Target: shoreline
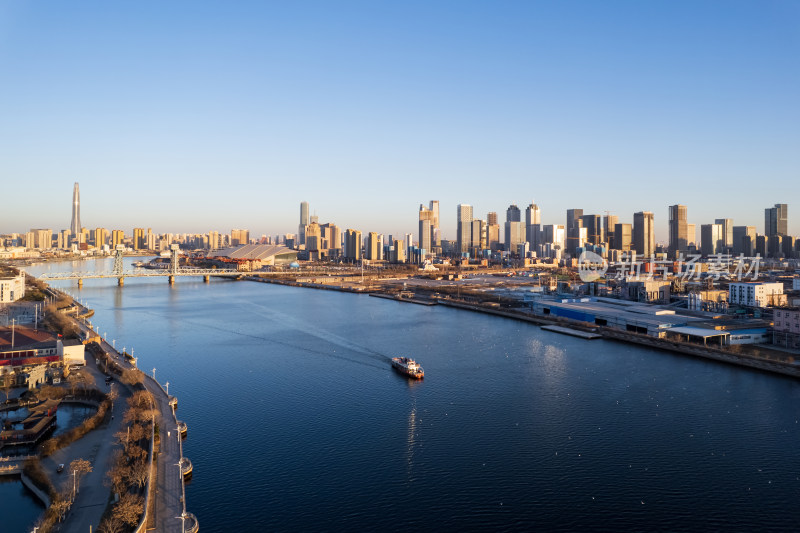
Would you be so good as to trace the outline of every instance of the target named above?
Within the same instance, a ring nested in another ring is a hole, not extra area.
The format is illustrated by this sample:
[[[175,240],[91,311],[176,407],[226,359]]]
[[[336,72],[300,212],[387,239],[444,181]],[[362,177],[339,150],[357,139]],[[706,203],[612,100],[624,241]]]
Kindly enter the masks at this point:
[[[584,334],[594,336],[584,340],[591,340],[596,335],[603,339],[653,348],[690,357],[700,358],[754,370],[800,379],[800,365],[770,360],[741,353],[734,353],[709,347],[633,333],[600,326],[588,326],[584,323],[564,318],[554,320],[523,312],[464,301],[439,298],[403,298],[387,292],[384,287],[370,287],[361,289],[332,285],[327,285],[247,276],[241,280],[283,285],[311,289],[331,290],[372,296],[402,303],[411,303],[429,306],[439,305],[521,321],[540,326],[553,326],[575,331],[573,336],[580,337]],[[554,331],[561,334],[570,334],[563,331]]]

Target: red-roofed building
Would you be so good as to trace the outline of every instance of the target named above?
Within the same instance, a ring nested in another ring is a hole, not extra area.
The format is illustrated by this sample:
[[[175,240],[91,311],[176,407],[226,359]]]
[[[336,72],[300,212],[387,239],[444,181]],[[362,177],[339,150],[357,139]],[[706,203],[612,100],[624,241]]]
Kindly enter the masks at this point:
[[[0,367],[11,368],[18,368],[41,364],[60,363],[63,355],[63,343],[53,333],[21,326],[0,327]]]

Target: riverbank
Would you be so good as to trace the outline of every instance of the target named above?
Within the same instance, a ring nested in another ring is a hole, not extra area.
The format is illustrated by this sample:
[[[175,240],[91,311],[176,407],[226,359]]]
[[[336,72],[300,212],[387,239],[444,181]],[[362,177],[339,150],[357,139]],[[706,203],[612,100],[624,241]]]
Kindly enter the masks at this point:
[[[505,308],[501,307],[495,302],[475,302],[446,298],[421,297],[417,295],[402,297],[394,285],[390,288],[373,283],[366,287],[361,288],[329,284],[309,283],[252,277],[246,277],[245,280],[270,283],[305,288],[364,294],[398,302],[411,303],[429,306],[440,305],[513,319],[537,325],[560,328],[553,331],[586,339],[602,338],[649,347],[693,357],[696,357],[796,378],[800,378],[800,364],[751,355],[747,353],[733,353],[734,349],[747,350],[747,345],[743,348],[718,348],[665,339],[618,330],[608,327],[596,326],[564,318],[552,319],[532,314],[521,309]],[[760,351],[771,351],[767,346]]]

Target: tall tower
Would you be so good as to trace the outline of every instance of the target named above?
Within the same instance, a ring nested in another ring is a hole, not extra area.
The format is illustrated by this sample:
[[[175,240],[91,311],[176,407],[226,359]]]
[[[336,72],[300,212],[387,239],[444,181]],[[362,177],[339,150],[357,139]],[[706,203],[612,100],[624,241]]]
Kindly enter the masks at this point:
[[[427,253],[431,253],[432,248],[434,241],[434,224],[435,216],[433,211],[420,204],[418,220],[419,224],[419,248]]]
[[[472,240],[471,235],[472,231],[473,210],[471,205],[467,204],[459,204],[457,207],[457,234],[458,252],[461,253],[468,252]]]
[[[642,211],[633,214],[633,243],[635,251],[646,258],[649,258],[655,251],[654,215],[652,212]]]
[[[439,220],[439,200],[431,200],[429,206],[430,204],[430,209],[433,213],[432,232],[433,234],[431,246],[433,247],[441,247],[441,240]]]
[[[531,203],[526,209],[526,217],[525,236],[531,250],[535,250],[539,243],[539,236],[541,228],[541,220],[540,209],[535,203]]]
[[[75,181],[73,191],[72,214],[70,228],[70,232],[73,237],[77,236],[77,234],[81,232],[82,225],[80,219],[80,202],[79,183]]]
[[[305,244],[305,236],[306,228],[309,224],[309,203],[304,201],[300,205],[300,221],[298,230],[299,240],[299,244]]]

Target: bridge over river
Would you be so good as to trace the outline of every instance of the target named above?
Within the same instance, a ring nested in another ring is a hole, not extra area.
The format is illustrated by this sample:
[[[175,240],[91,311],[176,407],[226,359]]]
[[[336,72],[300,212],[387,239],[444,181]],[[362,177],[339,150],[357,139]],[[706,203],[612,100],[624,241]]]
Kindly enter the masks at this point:
[[[115,252],[114,265],[113,270],[102,272],[79,272],[49,273],[42,274],[39,279],[45,282],[56,280],[76,280],[81,288],[84,279],[109,278],[117,278],[119,286],[124,286],[124,278],[141,277],[167,277],[170,284],[174,283],[176,276],[202,276],[206,282],[213,276],[236,278],[240,278],[250,273],[229,269],[211,269],[179,268],[179,245],[172,245],[171,250],[170,262],[167,268],[159,269],[146,269],[142,268],[131,270],[123,270],[123,247],[118,246]]]

